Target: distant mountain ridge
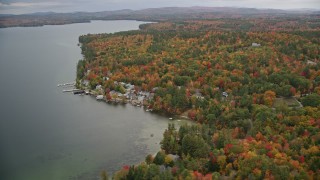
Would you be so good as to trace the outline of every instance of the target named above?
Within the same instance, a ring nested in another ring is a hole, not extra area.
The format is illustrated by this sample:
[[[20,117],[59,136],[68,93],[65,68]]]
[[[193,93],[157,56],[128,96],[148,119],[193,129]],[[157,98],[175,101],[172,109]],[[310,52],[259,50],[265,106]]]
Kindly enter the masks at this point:
[[[82,11],[76,12],[61,13],[51,12],[39,12],[27,14],[16,15],[10,14],[6,14],[6,16],[10,15],[13,16],[36,15],[54,15],[52,14],[60,15],[74,14],[107,15],[116,15],[139,14],[168,14],[191,13],[231,13],[244,14],[275,13],[310,13],[319,12],[320,10],[318,9],[310,9],[306,8],[296,9],[285,10],[281,9],[269,9],[271,8],[263,9],[254,8],[238,7],[209,7],[197,6],[193,6],[191,7],[171,7],[153,8],[149,8],[138,10],[125,9],[109,11],[89,12]]]
[[[29,14],[15,15],[0,15],[0,27],[29,26],[37,26],[48,25],[65,24],[87,22],[94,20],[130,20],[153,21],[175,20],[198,19],[204,19],[227,18],[231,16],[246,16],[244,17],[259,15],[257,16],[292,15],[298,14],[319,15],[320,11],[305,9],[290,10],[272,9],[241,8],[227,7],[208,7],[194,6],[192,7],[174,7],[152,8],[137,10],[125,9],[112,11],[90,12],[77,12],[65,13],[45,12],[41,12]]]

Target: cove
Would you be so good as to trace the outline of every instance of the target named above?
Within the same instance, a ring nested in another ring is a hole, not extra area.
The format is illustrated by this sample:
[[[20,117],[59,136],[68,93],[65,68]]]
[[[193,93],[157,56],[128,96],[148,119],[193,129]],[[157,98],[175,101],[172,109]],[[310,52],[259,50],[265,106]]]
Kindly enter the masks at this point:
[[[0,179],[20,180],[55,179],[98,179],[100,170],[107,170],[110,175],[124,165],[135,164],[143,161],[146,155],[156,153],[160,147],[159,143],[163,132],[170,120],[166,117],[144,111],[143,108],[134,107],[130,105],[112,105],[97,101],[92,97],[74,95],[62,92],[62,89],[57,87],[58,83],[73,82],[76,76],[76,64],[82,57],[80,48],[77,44],[79,35],[91,33],[108,33],[138,29],[139,25],[146,22],[130,21],[94,21],[89,23],[36,27],[20,27],[0,29],[0,98],[1,104],[0,117]]]

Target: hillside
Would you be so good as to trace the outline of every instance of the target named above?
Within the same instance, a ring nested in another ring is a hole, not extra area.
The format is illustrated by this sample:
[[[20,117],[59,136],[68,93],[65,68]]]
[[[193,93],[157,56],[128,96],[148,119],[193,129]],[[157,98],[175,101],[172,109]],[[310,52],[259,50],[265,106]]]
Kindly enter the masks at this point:
[[[16,15],[4,15],[0,16],[0,28],[20,26],[32,26],[55,25],[88,22],[92,20],[129,20],[152,21],[184,20],[197,19],[208,19],[231,18],[238,18],[251,16],[260,17],[271,17],[275,16],[288,17],[298,17],[308,19],[315,16],[319,18],[319,11],[309,10],[292,10],[290,11],[271,9],[237,8],[225,7],[166,7],[164,8],[154,8],[138,10],[131,10],[127,9],[114,11],[92,12],[57,13],[51,12]]]

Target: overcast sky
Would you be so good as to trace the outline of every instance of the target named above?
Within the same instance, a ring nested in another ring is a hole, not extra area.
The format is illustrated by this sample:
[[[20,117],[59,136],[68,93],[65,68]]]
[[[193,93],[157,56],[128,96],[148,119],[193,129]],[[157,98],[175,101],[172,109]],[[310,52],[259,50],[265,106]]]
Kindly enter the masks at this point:
[[[124,9],[133,9],[133,10],[146,8],[161,7],[166,7],[181,6],[179,7],[191,6],[230,7],[244,7],[263,8],[286,9],[307,8],[320,9],[320,0],[0,0],[0,14],[18,14],[38,12],[45,12],[49,11],[60,12],[88,11],[90,12],[95,11],[115,10]]]

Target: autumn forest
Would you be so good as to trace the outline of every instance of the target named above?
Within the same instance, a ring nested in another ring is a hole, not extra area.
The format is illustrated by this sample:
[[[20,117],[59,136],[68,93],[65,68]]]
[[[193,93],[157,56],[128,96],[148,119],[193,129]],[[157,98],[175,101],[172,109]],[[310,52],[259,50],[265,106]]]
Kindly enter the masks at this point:
[[[219,179],[223,178],[240,179],[318,179],[320,175],[320,23],[318,15],[302,16],[304,15],[252,16],[243,16],[226,18],[204,18],[189,20],[167,20],[141,25],[139,30],[106,34],[84,35],[79,38],[84,59],[79,61],[77,68],[77,87],[95,91],[97,86],[101,86],[100,94],[108,99],[112,99],[110,92],[114,91],[122,93],[126,87],[117,82],[134,84],[134,93],[147,92],[154,95],[143,102],[146,107],[156,112],[184,116],[198,123],[192,126],[184,125],[179,128],[170,123],[161,140],[161,150],[154,156],[148,155],[142,164],[125,166],[114,175],[114,179]],[[88,82],[87,86],[83,85],[84,80]]]

